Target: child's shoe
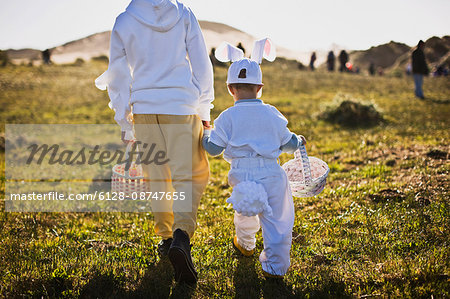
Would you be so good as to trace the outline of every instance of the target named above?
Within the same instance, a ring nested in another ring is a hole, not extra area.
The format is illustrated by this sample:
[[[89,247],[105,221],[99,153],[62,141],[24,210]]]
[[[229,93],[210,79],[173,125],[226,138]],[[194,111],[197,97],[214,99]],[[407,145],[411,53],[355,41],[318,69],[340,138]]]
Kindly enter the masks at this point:
[[[235,236],[233,240],[233,244],[236,249],[240,251],[242,255],[249,257],[253,255],[254,251],[255,250],[248,250],[244,249],[241,245],[240,246],[237,240],[237,236]]]

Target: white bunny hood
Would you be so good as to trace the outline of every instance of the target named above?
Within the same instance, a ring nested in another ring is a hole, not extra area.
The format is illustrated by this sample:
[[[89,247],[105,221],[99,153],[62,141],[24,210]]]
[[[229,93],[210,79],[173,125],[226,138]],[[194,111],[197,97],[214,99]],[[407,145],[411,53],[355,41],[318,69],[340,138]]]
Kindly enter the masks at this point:
[[[155,31],[164,32],[170,30],[179,21],[183,11],[183,4],[182,4],[175,0],[133,0],[126,9],[127,12],[140,22],[150,27]]]

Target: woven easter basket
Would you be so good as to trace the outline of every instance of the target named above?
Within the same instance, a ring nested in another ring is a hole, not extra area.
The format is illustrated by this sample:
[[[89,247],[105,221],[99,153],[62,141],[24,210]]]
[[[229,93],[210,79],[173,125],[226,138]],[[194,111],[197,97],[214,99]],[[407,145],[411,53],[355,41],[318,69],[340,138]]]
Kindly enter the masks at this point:
[[[315,157],[308,157],[304,144],[301,147],[294,154],[294,159],[291,160],[285,163],[282,167],[285,171],[288,177],[293,197],[311,197],[317,195],[323,191],[329,171],[328,165],[323,161]]]
[[[145,181],[141,164],[136,164],[136,162],[132,160],[129,170],[125,170],[126,162],[124,163],[114,165],[112,169],[111,186],[111,191],[119,194],[123,194],[125,198],[134,198],[139,197],[140,192],[148,192],[149,188]],[[125,154],[126,159],[128,159],[130,151],[135,141],[133,141],[128,143]]]

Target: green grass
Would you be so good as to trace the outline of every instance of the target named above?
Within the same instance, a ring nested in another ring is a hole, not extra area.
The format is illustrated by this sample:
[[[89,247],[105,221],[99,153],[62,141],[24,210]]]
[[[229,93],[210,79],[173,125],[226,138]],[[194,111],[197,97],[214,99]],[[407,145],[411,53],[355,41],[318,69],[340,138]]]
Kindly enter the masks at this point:
[[[446,78],[425,78],[425,91],[428,101],[414,99],[412,78],[370,77],[356,75],[301,72],[287,62],[279,61],[273,64],[263,63],[264,83],[263,100],[276,106],[288,119],[291,130],[307,137],[309,154],[327,161],[331,170],[325,191],[315,198],[294,199],[296,212],[290,270],[281,284],[263,280],[257,256],[250,258],[239,257],[230,245],[234,232],[233,211],[225,201],[232,191],[227,182],[228,164],[220,158],[210,158],[211,178],[199,208],[198,228],[193,239],[193,257],[199,273],[199,282],[194,288],[175,284],[172,280],[172,271],[167,259],[160,260],[155,251],[158,240],[153,231],[152,214],[144,213],[5,213],[3,206],[0,215],[0,297],[47,297],[128,298],[143,297],[147,298],[182,297],[206,298],[367,297],[406,297],[441,298],[450,296],[449,250],[449,160],[435,159],[425,155],[432,149],[450,152],[450,80]],[[0,134],[4,134],[4,123],[113,123],[113,113],[107,106],[107,94],[96,89],[92,81],[107,67],[100,60],[77,66],[45,66],[41,67],[9,66],[0,69]],[[373,103],[387,122],[373,128],[355,129],[343,128],[317,119],[317,115],[340,98],[358,99]],[[213,118],[233,104],[225,88],[226,69],[219,67],[216,71],[216,96]],[[0,197],[4,199],[4,150],[0,154],[1,184]],[[256,252],[262,251],[262,240],[259,232]],[[284,153],[280,158],[284,162],[293,157]]]

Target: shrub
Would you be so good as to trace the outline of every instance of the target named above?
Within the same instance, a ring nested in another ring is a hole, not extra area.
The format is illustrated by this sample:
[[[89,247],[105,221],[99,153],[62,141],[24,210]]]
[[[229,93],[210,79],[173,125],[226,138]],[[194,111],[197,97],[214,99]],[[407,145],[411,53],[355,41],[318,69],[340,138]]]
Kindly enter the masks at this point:
[[[109,63],[109,59],[108,56],[104,55],[100,55],[100,56],[93,57],[92,60],[95,61],[104,62]]]
[[[73,64],[71,65],[76,66],[80,66],[84,65],[85,61],[81,58],[77,58]]]
[[[402,69],[398,68],[394,70],[393,70],[391,74],[393,76],[398,78],[402,78],[404,74],[404,71]]]
[[[319,118],[330,122],[349,127],[367,127],[376,125],[383,121],[381,113],[376,110],[375,106],[371,103],[362,103],[361,101],[353,99],[347,96],[342,97],[338,96],[335,100],[336,104],[328,107],[324,112],[319,115]]]

